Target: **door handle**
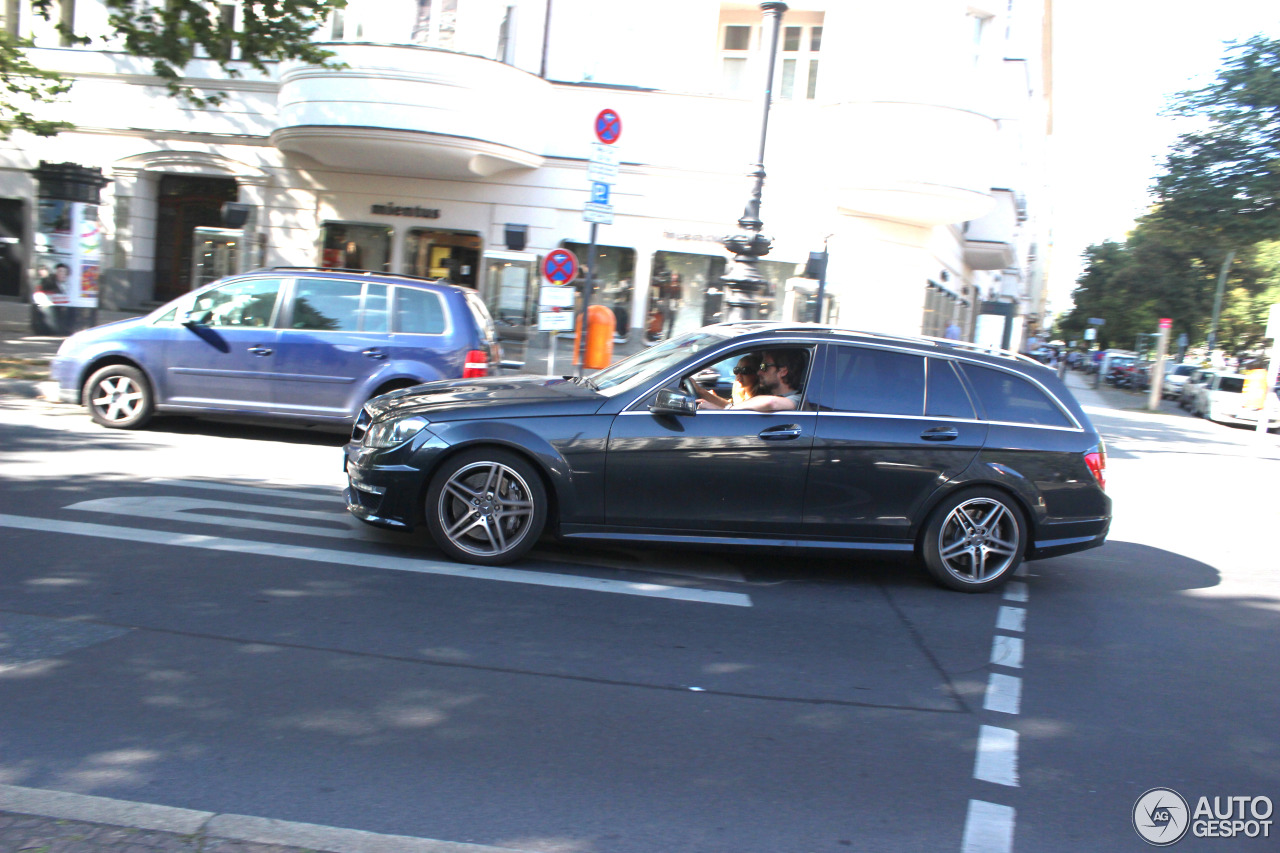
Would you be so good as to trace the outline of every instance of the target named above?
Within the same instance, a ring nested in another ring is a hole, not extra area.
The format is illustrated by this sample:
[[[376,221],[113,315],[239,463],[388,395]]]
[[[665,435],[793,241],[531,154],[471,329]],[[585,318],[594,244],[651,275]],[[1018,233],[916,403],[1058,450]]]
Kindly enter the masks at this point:
[[[386,353],[376,348],[371,348],[362,351],[362,355],[377,360],[381,360],[387,358]]]
[[[956,439],[959,435],[957,430],[953,427],[934,427],[924,431],[920,436],[923,440],[930,441],[950,441]]]
[[[799,425],[793,424],[788,424],[767,428],[759,433],[758,437],[766,441],[792,440],[798,438],[802,435],[802,430]]]
[[[270,356],[274,351],[270,348],[256,345],[248,348],[248,352],[258,356]]]

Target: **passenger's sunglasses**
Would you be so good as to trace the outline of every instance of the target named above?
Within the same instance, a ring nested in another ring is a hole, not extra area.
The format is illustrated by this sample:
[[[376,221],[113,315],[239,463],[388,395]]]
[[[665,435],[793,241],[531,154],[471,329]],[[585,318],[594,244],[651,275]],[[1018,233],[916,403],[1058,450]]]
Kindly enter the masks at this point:
[[[747,367],[737,367],[733,368],[732,372],[735,376],[747,374],[754,374],[758,372],[754,366],[749,366]]]

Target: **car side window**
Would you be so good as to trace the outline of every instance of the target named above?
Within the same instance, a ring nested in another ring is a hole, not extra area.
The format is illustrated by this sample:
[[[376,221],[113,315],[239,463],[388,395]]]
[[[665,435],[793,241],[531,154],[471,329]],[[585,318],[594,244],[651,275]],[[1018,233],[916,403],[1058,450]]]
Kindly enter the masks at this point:
[[[197,323],[214,327],[266,327],[272,324],[281,281],[277,279],[251,279],[232,282],[220,287],[201,292],[195,299],[191,313]]]
[[[925,390],[925,359],[921,356],[879,349],[849,346],[834,346],[818,406],[820,410],[846,412],[920,416],[924,414]]]
[[[986,420],[1024,424],[1064,427],[1075,426],[1049,397],[1027,379],[1005,371],[966,363],[963,369],[973,387],[984,410]]]
[[[972,403],[950,360],[937,358],[928,358],[925,414],[932,417],[947,418],[972,419],[976,417]]]
[[[326,331],[355,331],[359,328],[360,307],[363,283],[358,281],[348,281],[337,279],[298,279],[295,288],[291,328],[301,330]]]
[[[446,331],[446,321],[443,303],[440,295],[434,291],[421,288],[400,286],[395,288],[395,331],[399,333],[440,335]]]

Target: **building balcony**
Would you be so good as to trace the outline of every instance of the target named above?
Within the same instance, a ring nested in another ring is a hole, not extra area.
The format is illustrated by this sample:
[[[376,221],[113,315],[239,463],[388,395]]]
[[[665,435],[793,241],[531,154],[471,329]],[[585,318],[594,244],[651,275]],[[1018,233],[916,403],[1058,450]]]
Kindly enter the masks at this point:
[[[972,270],[1001,270],[1010,266],[1014,260],[1018,224],[1025,216],[1020,206],[1021,202],[1012,191],[1005,189],[993,189],[990,194],[994,201],[994,206],[984,217],[966,223],[964,230],[964,261]]]
[[[326,45],[346,67],[335,69],[298,65],[283,70],[278,98],[279,122],[270,139],[282,151],[306,155],[327,166],[349,171],[425,178],[473,180],[515,169],[533,169],[542,165],[545,152],[545,127],[551,87],[546,81],[502,63],[468,55],[416,46],[338,43]]]
[[[995,120],[968,110],[930,104],[868,101],[836,104],[828,108],[825,134],[831,147],[832,180],[836,188],[837,205],[843,214],[873,216],[924,226],[958,223],[983,218],[996,204],[990,193],[991,159],[997,132]]]

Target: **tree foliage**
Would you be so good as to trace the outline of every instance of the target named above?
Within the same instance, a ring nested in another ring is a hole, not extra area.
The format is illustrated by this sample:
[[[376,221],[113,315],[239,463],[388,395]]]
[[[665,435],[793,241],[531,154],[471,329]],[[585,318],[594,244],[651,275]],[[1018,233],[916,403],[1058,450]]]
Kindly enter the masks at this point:
[[[1173,318],[1173,334],[1186,333],[1192,346],[1205,343],[1211,324],[1219,270],[1229,250],[1237,254],[1228,274],[1217,334],[1218,345],[1237,354],[1260,347],[1268,306],[1280,298],[1280,135],[1280,41],[1257,37],[1231,47],[1212,85],[1180,94],[1173,103],[1176,114],[1200,119],[1200,128],[1178,137],[1153,185],[1157,205],[1135,227],[1123,243],[1109,241],[1089,248],[1085,253],[1086,267],[1073,294],[1075,308],[1059,320],[1058,336],[1080,339],[1090,317],[1105,319],[1098,336],[1101,346],[1133,347],[1138,334],[1155,332],[1159,317]]]
[[[206,59],[216,62],[229,79],[241,76],[245,67],[265,72],[268,63],[288,59],[333,67],[332,55],[311,39],[332,13],[345,7],[348,0],[245,0],[238,4],[235,21],[222,17],[223,3],[206,0],[158,0],[154,2],[131,0],[105,0],[111,32],[92,36],[68,30],[61,22],[56,27],[70,44],[89,45],[96,43],[123,45],[124,52],[151,61],[153,73],[163,81],[172,95],[196,106],[215,105],[223,101],[223,93],[202,94],[184,81],[184,72],[193,60]],[[40,120],[33,111],[41,104],[56,101],[68,91],[71,81],[54,72],[37,68],[27,58],[32,42],[4,35],[0,41],[0,136],[6,137],[18,129],[46,137],[69,127],[66,123]],[[56,0],[33,0],[32,10],[53,22],[58,12]]]

